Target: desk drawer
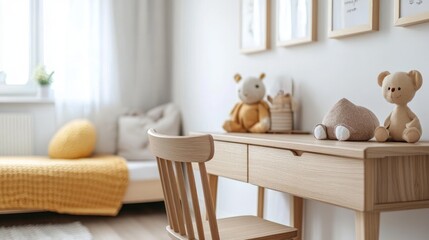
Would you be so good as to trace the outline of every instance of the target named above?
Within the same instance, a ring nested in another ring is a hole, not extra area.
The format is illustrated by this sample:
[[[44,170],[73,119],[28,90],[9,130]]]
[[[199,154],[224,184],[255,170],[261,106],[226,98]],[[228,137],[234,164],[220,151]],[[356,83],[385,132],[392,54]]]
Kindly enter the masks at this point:
[[[249,182],[253,184],[289,193],[306,198],[314,199],[358,210],[364,210],[364,169],[363,160],[308,153],[304,153],[300,156],[295,156],[292,152],[288,150],[255,146],[249,146]]]
[[[391,157],[375,160],[375,179],[376,193],[375,200],[376,208],[381,209],[401,209],[423,207],[429,207],[429,159],[427,155],[418,155],[416,156],[411,156]],[[413,202],[415,203],[404,205],[408,202]]]
[[[248,181],[247,174],[247,144],[241,144],[233,143],[218,141],[214,142],[215,147],[215,151],[213,159],[206,163],[207,170],[211,174],[217,175],[234,179],[246,182]]]

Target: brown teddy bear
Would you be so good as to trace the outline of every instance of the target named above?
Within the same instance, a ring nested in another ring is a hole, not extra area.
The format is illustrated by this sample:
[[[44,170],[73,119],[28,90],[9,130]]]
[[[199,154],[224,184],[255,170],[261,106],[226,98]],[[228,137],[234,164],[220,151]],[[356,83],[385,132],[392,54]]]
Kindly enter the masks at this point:
[[[374,131],[379,124],[377,117],[368,109],[354,104],[347,99],[343,98],[335,104],[331,110],[326,114],[321,124],[316,125],[314,132],[315,138],[320,140],[327,139],[345,141],[366,141],[370,139],[374,136]]]
[[[238,82],[238,94],[241,102],[236,104],[231,113],[231,119],[226,121],[222,127],[228,132],[242,132],[263,133],[268,131],[270,127],[269,106],[263,99],[265,95],[265,87],[262,81],[265,76],[264,72],[257,78],[252,76],[241,81],[242,78],[239,73],[234,76],[235,81]]]
[[[405,141],[411,143],[415,143],[420,139],[422,132],[421,126],[419,120],[415,114],[408,108],[407,103],[412,100],[417,90],[421,89],[422,83],[422,75],[417,70],[413,70],[407,73],[405,72],[398,72],[391,74],[387,71],[380,73],[378,77],[378,83],[381,87],[384,98],[389,102],[395,104],[396,106],[390,115],[386,119],[383,126],[378,127],[375,131],[375,137],[378,142],[393,141]]]

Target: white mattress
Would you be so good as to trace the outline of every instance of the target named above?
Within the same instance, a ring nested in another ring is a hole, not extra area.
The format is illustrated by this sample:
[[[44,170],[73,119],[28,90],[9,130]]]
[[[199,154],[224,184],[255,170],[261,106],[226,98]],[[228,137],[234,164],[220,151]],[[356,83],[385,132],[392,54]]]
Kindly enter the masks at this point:
[[[130,181],[131,181],[154,180],[159,179],[159,174],[156,160],[150,160],[138,161],[135,160],[131,161],[127,161],[127,164],[129,172],[129,177]]]

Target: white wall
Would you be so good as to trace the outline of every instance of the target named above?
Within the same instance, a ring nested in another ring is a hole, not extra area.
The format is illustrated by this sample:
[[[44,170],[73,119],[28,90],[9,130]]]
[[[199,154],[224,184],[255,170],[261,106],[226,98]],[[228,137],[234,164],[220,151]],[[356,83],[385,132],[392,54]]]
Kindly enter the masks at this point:
[[[184,132],[195,131],[222,131],[222,123],[228,116],[230,110],[238,99],[236,95],[233,75],[238,72],[245,76],[265,72],[267,76],[266,84],[270,86],[276,81],[292,76],[296,85],[296,95],[301,105],[300,120],[298,124],[303,130],[312,130],[313,126],[322,120],[323,116],[336,101],[343,97],[349,98],[352,102],[370,108],[382,121],[394,107],[383,99],[377,84],[377,75],[384,70],[395,71],[408,71],[412,69],[418,69],[424,77],[429,78],[429,23],[412,26],[405,28],[393,26],[393,1],[381,0],[380,13],[380,31],[337,40],[327,39],[327,1],[319,1],[318,20],[318,41],[311,44],[286,48],[273,48],[262,53],[251,55],[240,54],[238,47],[239,28],[238,23],[238,1],[224,0],[175,0],[170,2],[172,9],[172,67],[173,99],[182,108]],[[354,239],[354,216],[352,211],[314,201],[305,201],[305,240],[343,240]],[[401,239],[413,239],[418,240],[429,239],[429,210],[414,210],[381,214],[381,229],[380,239],[388,240]],[[256,212],[256,187],[229,180],[222,179],[219,184],[219,216]],[[288,199],[286,194],[270,192],[266,197],[266,208],[267,218],[288,224]],[[409,106],[420,118],[424,130],[423,139],[429,140],[429,116],[426,104],[429,100],[429,84],[424,81],[423,86]],[[275,13],[271,14],[272,28],[271,39],[275,39]],[[272,1],[272,13],[275,12],[275,1]]]

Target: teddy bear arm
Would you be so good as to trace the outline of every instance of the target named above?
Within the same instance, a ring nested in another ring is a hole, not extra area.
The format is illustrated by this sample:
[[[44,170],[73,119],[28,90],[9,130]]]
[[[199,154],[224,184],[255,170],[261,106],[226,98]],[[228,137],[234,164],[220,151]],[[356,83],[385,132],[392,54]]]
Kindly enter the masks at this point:
[[[264,102],[262,102],[262,103],[258,105],[259,119],[261,120],[265,118],[269,118],[269,106]]]
[[[231,111],[230,114],[232,122],[233,121],[238,122],[239,115],[239,111],[242,105],[242,103],[237,103]]]
[[[406,142],[413,143],[417,142],[420,139],[422,131],[420,123],[418,118],[409,108],[407,112],[409,119],[410,117],[411,121],[405,124],[405,129],[403,132],[402,137]]]
[[[263,104],[259,104],[258,108],[259,112],[259,121],[267,130],[265,131],[269,131],[268,130],[270,126],[270,118],[269,107],[267,103],[263,102],[261,103]]]
[[[263,133],[268,131],[270,126],[269,113],[268,106],[265,102],[261,102],[258,106],[258,113],[259,121],[252,126],[249,130],[250,132],[257,133]]]
[[[420,130],[421,128],[421,126],[418,118],[417,117],[416,115],[410,122],[406,123],[406,128],[416,127],[416,128]]]
[[[391,112],[385,120],[384,122],[384,126],[387,130],[390,126],[391,122],[390,118],[391,120]]]

